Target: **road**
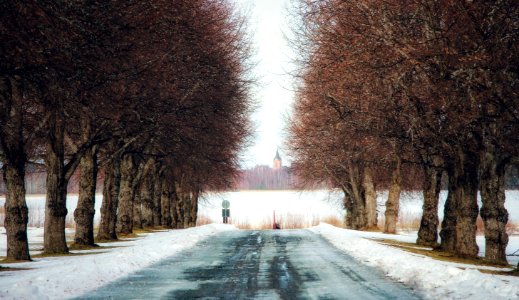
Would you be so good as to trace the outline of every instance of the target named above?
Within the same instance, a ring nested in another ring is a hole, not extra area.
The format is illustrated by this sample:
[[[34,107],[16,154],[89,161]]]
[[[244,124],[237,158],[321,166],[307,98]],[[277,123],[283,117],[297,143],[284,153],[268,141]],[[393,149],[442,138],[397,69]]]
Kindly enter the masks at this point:
[[[320,236],[307,230],[273,230],[269,231],[232,231],[219,234],[199,243],[197,248],[166,259],[152,266],[107,285],[79,299],[104,299],[108,298],[123,299],[417,299],[410,289],[385,277],[380,271],[366,266],[338,250]]]

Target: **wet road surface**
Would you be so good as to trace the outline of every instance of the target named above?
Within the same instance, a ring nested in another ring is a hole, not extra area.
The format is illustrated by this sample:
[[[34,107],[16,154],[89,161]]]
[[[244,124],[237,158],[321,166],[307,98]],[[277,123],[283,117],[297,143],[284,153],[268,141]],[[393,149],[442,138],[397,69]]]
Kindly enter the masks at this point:
[[[320,236],[307,230],[278,230],[276,231],[235,231],[225,232],[200,242],[196,248],[165,259],[158,263],[107,285],[93,292],[84,295],[79,299],[282,299],[419,299],[411,290],[400,284],[392,281],[379,271],[364,265],[338,250]]]

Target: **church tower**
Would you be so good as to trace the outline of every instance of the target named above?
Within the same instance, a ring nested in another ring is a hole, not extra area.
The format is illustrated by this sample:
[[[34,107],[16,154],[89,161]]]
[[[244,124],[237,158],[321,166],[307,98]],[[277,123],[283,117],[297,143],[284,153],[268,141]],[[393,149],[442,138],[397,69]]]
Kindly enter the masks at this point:
[[[282,165],[282,161],[280,155],[279,156],[279,152],[277,149],[273,162],[273,169],[276,170],[280,170]]]

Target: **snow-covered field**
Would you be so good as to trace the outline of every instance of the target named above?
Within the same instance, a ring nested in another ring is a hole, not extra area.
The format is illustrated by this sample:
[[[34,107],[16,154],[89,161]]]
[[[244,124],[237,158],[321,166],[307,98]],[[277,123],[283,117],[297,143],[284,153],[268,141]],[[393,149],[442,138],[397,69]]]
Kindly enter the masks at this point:
[[[304,192],[292,191],[242,191],[238,192],[231,192],[206,195],[199,205],[199,214],[207,217],[211,220],[217,222],[222,221],[222,201],[227,199],[230,203],[230,212],[232,223],[237,224],[248,224],[252,227],[259,227],[266,223],[271,225],[275,211],[276,221],[283,223],[287,218],[298,219],[307,226],[311,226],[313,223],[318,224],[320,220],[330,217],[334,217],[343,220],[345,212],[342,207],[340,194],[326,191],[308,191]]]
[[[97,253],[88,255],[36,258],[34,262],[10,264],[3,264],[2,267],[21,268],[26,268],[30,270],[6,271],[0,272],[0,299],[58,299],[69,298],[80,295],[156,262],[162,259],[194,246],[197,242],[216,233],[227,230],[236,230],[232,225],[213,224],[189,229],[153,233],[131,241],[100,244],[104,246],[110,246],[114,248],[103,248],[99,250],[73,251],[75,253]],[[31,240],[39,240],[43,234],[43,228],[29,230]],[[1,247],[5,249],[5,236],[2,231]]]
[[[307,225],[328,217],[343,218],[345,213],[341,204],[341,193],[323,191],[244,191],[208,194],[204,196],[200,203],[199,214],[206,217],[215,222],[221,221],[221,204],[223,200],[228,200],[231,204],[231,219],[236,223],[248,223],[252,226],[256,226],[272,220],[274,211],[278,221],[291,216],[301,218]],[[416,191],[402,192],[400,210],[400,215],[407,220],[420,218],[423,200],[421,192]],[[27,200],[29,211],[29,226],[36,227],[43,225],[45,201],[45,195],[28,195]],[[505,205],[509,213],[509,220],[514,223],[519,223],[519,191],[506,191],[507,198]],[[68,215],[67,222],[73,225],[73,212],[77,204],[78,195],[68,195],[67,200]],[[379,217],[382,217],[385,209],[384,204],[387,197],[387,191],[378,192]],[[99,220],[102,195],[96,195],[96,212],[95,216],[96,224]],[[443,190],[440,195],[439,216],[443,217],[443,205],[448,194]],[[5,198],[0,195],[0,206],[4,206]],[[2,222],[2,216],[0,216],[0,225]]]
[[[420,255],[414,254],[398,249],[380,244],[368,239],[394,239],[402,241],[414,242],[416,235],[387,235],[379,233],[354,231],[338,228],[325,224],[309,229],[322,235],[338,248],[368,265],[381,269],[390,277],[411,286],[427,299],[479,299],[483,300],[492,299],[519,299],[519,277],[485,274],[477,270],[475,266],[464,264],[440,261]],[[515,246],[519,246],[519,239],[514,239]],[[485,269],[494,269],[490,266]]]

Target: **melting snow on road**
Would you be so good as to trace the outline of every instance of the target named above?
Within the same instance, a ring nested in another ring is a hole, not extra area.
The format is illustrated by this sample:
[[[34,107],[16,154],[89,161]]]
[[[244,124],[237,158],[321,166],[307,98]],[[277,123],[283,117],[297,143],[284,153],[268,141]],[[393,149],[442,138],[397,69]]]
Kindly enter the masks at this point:
[[[236,230],[234,226],[213,224],[195,228],[152,233],[136,240],[105,244],[100,249],[80,252],[102,252],[89,255],[37,258],[32,262],[8,264],[3,267],[20,268],[30,268],[27,270],[0,272],[0,299],[58,299],[75,297],[157,262],[167,257],[194,246],[197,242],[223,231]],[[519,277],[484,274],[477,270],[475,266],[439,261],[381,244],[369,239],[386,238],[414,242],[416,235],[384,235],[380,233],[352,231],[338,228],[325,224],[309,229],[322,235],[338,248],[364,263],[379,268],[393,279],[404,283],[414,289],[422,296],[429,299],[519,299]],[[37,240],[36,236],[41,236],[44,230],[32,228],[30,240]],[[5,249],[5,234],[0,239],[0,248]],[[517,239],[511,238],[515,243]]]
[[[348,254],[367,264],[382,269],[390,277],[406,284],[417,290],[418,293],[428,299],[510,299],[519,299],[519,278],[515,277],[487,274],[482,273],[473,266],[462,264],[438,261],[428,257],[407,252],[380,244],[366,238],[391,238],[402,239],[394,235],[384,235],[379,233],[361,232],[337,228],[325,223],[309,229],[322,235],[334,245]]]

